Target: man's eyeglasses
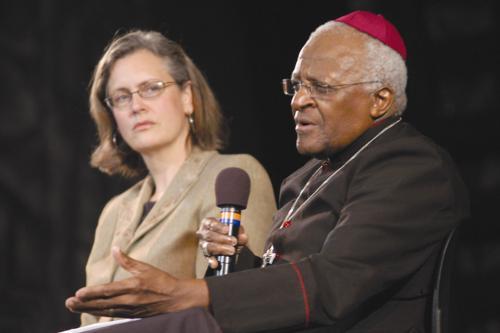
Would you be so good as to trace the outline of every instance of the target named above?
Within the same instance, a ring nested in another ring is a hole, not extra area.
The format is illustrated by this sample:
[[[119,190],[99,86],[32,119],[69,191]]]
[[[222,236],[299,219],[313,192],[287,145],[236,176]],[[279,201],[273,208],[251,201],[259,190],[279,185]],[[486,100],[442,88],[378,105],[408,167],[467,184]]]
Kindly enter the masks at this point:
[[[301,88],[305,88],[309,95],[314,98],[325,98],[330,96],[339,89],[350,86],[373,83],[378,83],[381,81],[367,81],[354,83],[334,85],[330,85],[325,83],[320,82],[316,82],[306,83],[299,80],[289,79],[283,79],[282,81],[283,91],[285,95],[292,96],[299,92]]]
[[[159,96],[163,91],[167,87],[171,85],[176,84],[176,82],[168,82],[153,80],[155,81],[148,81],[140,84],[137,90],[132,92],[125,89],[117,90],[119,91],[114,92],[106,98],[104,100],[108,107],[112,109],[119,110],[124,110],[128,108],[132,102],[133,94],[137,93],[141,98],[146,99],[150,99]]]

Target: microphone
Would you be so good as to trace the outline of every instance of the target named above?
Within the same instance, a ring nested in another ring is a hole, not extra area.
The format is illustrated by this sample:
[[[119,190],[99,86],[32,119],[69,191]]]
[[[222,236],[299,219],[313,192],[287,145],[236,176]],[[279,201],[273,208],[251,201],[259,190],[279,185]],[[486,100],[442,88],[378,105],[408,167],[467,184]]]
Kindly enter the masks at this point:
[[[237,237],[241,219],[241,211],[245,209],[247,205],[250,189],[250,179],[247,173],[242,169],[234,167],[230,167],[222,170],[218,175],[215,183],[216,205],[221,209],[219,222],[229,226],[229,230],[228,235]],[[222,276],[234,271],[235,260],[236,255],[228,256],[219,255],[217,258],[219,265],[216,271],[216,276]]]

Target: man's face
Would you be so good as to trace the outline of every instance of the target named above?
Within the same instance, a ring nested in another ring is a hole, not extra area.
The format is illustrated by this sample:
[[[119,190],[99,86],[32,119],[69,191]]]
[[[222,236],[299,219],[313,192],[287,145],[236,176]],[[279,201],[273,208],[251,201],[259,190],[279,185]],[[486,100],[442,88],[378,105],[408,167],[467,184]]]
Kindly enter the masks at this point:
[[[306,88],[301,88],[293,97],[291,103],[292,111],[296,126],[297,139],[296,144],[299,153],[321,157],[341,151],[351,143],[372,125],[370,108],[373,103],[373,97],[365,85],[352,85],[354,86],[343,87],[324,97],[311,97]],[[371,80],[362,75],[363,50],[362,37],[357,34],[347,35],[334,31],[323,33],[308,41],[300,52],[296,65],[292,74],[292,79],[301,81],[307,84],[320,83],[331,85],[347,84]]]

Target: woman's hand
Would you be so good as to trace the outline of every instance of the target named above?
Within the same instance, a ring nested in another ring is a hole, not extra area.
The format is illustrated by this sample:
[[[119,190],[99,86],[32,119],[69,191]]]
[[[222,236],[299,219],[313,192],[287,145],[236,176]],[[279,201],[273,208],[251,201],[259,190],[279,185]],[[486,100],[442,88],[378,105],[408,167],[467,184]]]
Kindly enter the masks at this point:
[[[229,231],[229,226],[219,222],[216,218],[207,218],[203,219],[197,232],[196,233],[199,239],[199,244],[204,254],[207,257],[210,267],[215,270],[218,266],[218,262],[215,256],[222,255],[230,256],[240,251],[242,247],[248,243],[248,235],[244,232],[244,227],[240,225],[239,229],[238,238],[228,235]]]

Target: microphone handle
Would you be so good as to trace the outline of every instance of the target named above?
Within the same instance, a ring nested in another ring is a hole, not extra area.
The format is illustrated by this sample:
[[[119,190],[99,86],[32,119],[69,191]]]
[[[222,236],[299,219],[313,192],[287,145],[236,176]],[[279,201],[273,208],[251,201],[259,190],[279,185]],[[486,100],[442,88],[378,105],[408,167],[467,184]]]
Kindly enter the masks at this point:
[[[229,230],[228,235],[237,237],[240,225],[241,217],[241,211],[239,208],[232,206],[221,207],[220,218],[220,222],[229,226]],[[216,271],[216,276],[221,276],[226,275],[234,271],[234,268],[236,259],[236,255],[228,256],[219,255],[217,258],[219,265]]]

